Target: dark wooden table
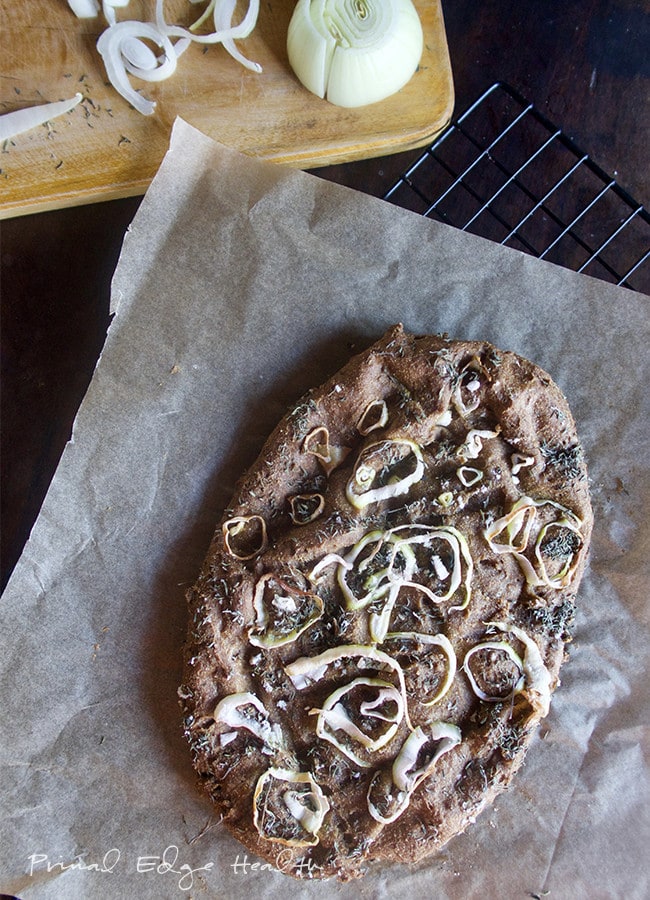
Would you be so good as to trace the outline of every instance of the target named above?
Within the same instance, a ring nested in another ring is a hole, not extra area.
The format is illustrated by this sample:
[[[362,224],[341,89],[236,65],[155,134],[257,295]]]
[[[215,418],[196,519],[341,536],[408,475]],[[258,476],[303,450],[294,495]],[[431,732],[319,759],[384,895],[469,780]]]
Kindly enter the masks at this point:
[[[110,285],[124,233],[138,206],[137,198],[11,219],[1,224],[2,405],[1,410],[1,575],[3,588],[22,550],[72,427],[72,422],[91,377],[106,334]],[[505,81],[519,91],[639,202],[647,206],[650,196],[648,155],[650,67],[650,5],[637,0],[452,0],[442,0],[455,83],[457,113],[464,111],[492,82]],[[421,153],[414,152],[319,169],[317,175],[380,197]]]

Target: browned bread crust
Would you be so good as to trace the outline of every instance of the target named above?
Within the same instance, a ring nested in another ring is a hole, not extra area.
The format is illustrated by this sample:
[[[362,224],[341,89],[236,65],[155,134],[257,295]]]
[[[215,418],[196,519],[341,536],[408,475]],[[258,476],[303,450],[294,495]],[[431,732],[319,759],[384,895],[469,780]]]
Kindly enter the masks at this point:
[[[438,336],[415,337],[397,326],[318,389],[312,391],[277,425],[252,468],[243,476],[216,532],[200,577],[188,596],[190,619],[180,696],[195,769],[229,829],[249,850],[295,876],[354,878],[373,861],[415,861],[433,853],[477,816],[513,779],[556,687],[593,527],[586,468],[567,400],[545,372],[527,360],[483,342],[454,341]]]

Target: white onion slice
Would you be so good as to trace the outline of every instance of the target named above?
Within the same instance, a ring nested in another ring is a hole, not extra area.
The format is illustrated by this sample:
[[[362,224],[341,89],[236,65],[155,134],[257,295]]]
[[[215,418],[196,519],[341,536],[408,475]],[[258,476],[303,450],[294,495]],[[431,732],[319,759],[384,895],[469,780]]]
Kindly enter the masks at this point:
[[[227,29],[232,26],[232,21],[236,4],[236,0],[217,0],[214,7],[214,23],[216,32]],[[250,60],[239,51],[232,36],[223,39],[222,44],[224,48],[231,56],[245,67],[256,72],[261,73],[262,69],[261,65]],[[251,4],[256,19],[259,8],[259,0],[255,0],[255,7]]]
[[[371,666],[375,663],[379,663],[391,669],[398,677],[400,691],[405,702],[404,717],[408,726],[412,728],[408,712],[405,679],[401,665],[389,655],[379,650],[373,645],[350,644],[333,647],[314,657],[302,657],[295,660],[283,668],[297,690],[304,690],[324,677],[328,668],[331,664],[347,658],[361,660],[366,659],[370,661],[367,665]]]
[[[125,8],[128,4],[130,0],[102,0],[102,12],[107,22],[111,25],[116,24],[117,18],[115,11],[116,8]]]
[[[454,680],[457,669],[457,658],[453,646],[447,637],[441,633],[433,635],[417,632],[390,632],[385,635],[386,640],[409,640],[431,646],[437,646],[447,659],[447,670],[444,678],[434,697],[428,700],[420,700],[421,704],[426,707],[434,706],[447,694]]]
[[[259,0],[250,0],[249,6],[245,15],[240,24],[235,26],[231,24],[227,27],[209,34],[196,34],[183,26],[168,24],[164,17],[163,0],[156,0],[156,22],[161,31],[171,37],[187,38],[196,43],[212,44],[221,43],[227,39],[241,39],[249,36],[256,24],[259,12]]]
[[[82,93],[76,93],[74,97],[70,99],[42,104],[6,113],[0,116],[0,141],[8,140],[22,133],[47,122],[56,117],[67,113],[80,103],[83,98]]]
[[[134,68],[139,69],[153,70],[158,64],[157,57],[151,49],[141,38],[135,37],[127,37],[123,42],[121,46],[121,51],[123,56]]]
[[[369,812],[373,819],[384,825],[394,822],[402,815],[409,805],[412,795],[421,782],[430,776],[438,760],[461,742],[462,736],[459,728],[451,723],[437,721],[428,724],[428,733],[420,726],[413,730],[406,740],[394,761],[390,775],[379,769],[371,781],[367,793],[367,803]],[[437,745],[425,759],[418,762],[424,747],[431,742]],[[383,800],[382,809],[378,808],[377,801]]]
[[[410,794],[430,773],[438,759],[461,742],[462,736],[459,728],[455,724],[439,721],[429,723],[428,734],[419,725],[407,738],[393,764],[392,773],[393,781],[398,790],[405,791]],[[429,741],[438,744],[424,764],[418,768],[417,763],[420,752]]]
[[[75,15],[80,18],[92,18],[96,17],[99,11],[99,6],[96,0],[68,0],[68,4]]]
[[[337,732],[341,732],[370,754],[388,745],[395,735],[404,716],[406,706],[404,697],[396,687],[388,682],[375,678],[358,677],[349,683],[339,688],[327,697],[322,708],[310,710],[310,714],[318,714],[316,732],[318,737],[330,743],[351,760],[362,767],[370,767],[371,763],[348,744],[341,741],[337,736]],[[370,688],[376,692],[375,700],[362,702],[359,711],[362,718],[369,718],[388,723],[383,731],[373,739],[362,727],[354,722],[342,701],[349,694],[362,687]],[[394,712],[390,714],[383,713],[380,707],[387,703],[394,705]]]
[[[151,81],[169,77],[175,69],[177,57],[169,37],[151,23],[128,21],[113,24],[101,34],[97,43],[97,48],[103,60],[109,79],[114,87],[128,103],[144,115],[152,115],[155,109],[155,102],[146,99],[132,87],[127,71],[145,80]],[[122,50],[123,43],[130,40],[146,38],[156,44],[164,53],[164,62],[153,70],[145,69],[138,69],[125,59]]]
[[[412,485],[421,480],[426,470],[421,449],[418,444],[407,438],[396,438],[375,442],[364,447],[360,453],[354,466],[353,473],[346,486],[346,496],[351,505],[360,510],[372,504],[408,493]],[[404,477],[393,480],[392,478],[377,488],[371,486],[377,478],[378,472],[385,467],[378,463],[383,453],[388,453],[389,448],[406,447],[406,456],[396,461],[400,464],[410,457],[414,463],[412,471]]]
[[[278,724],[271,724],[268,712],[263,704],[255,694],[248,692],[241,692],[225,696],[219,701],[213,714],[216,723],[221,723],[235,729],[246,729],[261,740],[272,750],[284,748],[284,739],[281,728]],[[259,718],[245,714],[242,710],[251,705],[259,714]]]
[[[322,790],[310,773],[271,767],[257,781],[253,797],[253,822],[258,832],[264,839],[293,847],[314,846],[319,842],[318,832],[331,806]],[[306,837],[285,836],[267,833],[265,826],[268,822],[277,821],[272,809],[268,809],[268,795],[274,781],[287,784],[287,788],[282,793],[280,798],[283,805],[290,815],[305,831]],[[302,785],[308,789],[291,789],[289,785]]]
[[[203,22],[209,13],[213,13],[216,30],[209,34],[196,34],[184,27],[168,23],[165,18],[163,0],[156,0],[155,22],[147,22],[127,20],[117,21],[115,8],[128,6],[129,0],[102,0],[102,9],[109,26],[98,39],[97,48],[103,60],[109,80],[118,93],[137,110],[145,115],[153,114],[156,104],[142,96],[131,84],[130,75],[148,82],[158,82],[168,78],[175,72],[178,59],[191,43],[208,44],[222,43],[227,51],[244,66],[256,72],[261,72],[261,66],[247,59],[234,45],[234,39],[247,37],[255,27],[259,13],[259,0],[250,0],[246,14],[238,25],[232,24],[236,0],[213,0],[194,27]],[[157,56],[146,41],[158,46],[162,53]]]

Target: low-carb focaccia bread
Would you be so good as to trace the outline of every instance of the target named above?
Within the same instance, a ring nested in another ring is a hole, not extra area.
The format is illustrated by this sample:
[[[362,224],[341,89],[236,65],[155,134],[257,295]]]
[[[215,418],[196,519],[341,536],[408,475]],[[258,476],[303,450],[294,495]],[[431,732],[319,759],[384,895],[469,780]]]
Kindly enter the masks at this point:
[[[308,393],[274,430],[255,464],[242,479],[216,531],[202,573],[188,596],[190,619],[180,697],[195,769],[229,829],[248,849],[291,875],[347,879],[362,875],[371,861],[416,861],[435,852],[466,825],[510,783],[542,718],[548,713],[573,615],[575,594],[586,562],[592,522],[585,462],[565,397],[545,372],[527,360],[483,342],[452,341],[443,336],[414,337],[397,325],[321,387]]]

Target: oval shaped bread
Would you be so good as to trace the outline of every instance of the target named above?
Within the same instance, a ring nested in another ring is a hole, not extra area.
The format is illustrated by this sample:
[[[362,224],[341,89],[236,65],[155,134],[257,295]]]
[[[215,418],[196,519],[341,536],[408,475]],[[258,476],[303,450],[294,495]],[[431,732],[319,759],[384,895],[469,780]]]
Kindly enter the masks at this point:
[[[592,522],[585,463],[567,401],[548,375],[533,363],[486,343],[413,336],[397,325],[321,387],[309,392],[277,426],[251,469],[243,476],[216,532],[199,579],[188,595],[190,620],[180,694],[186,732],[199,778],[230,830],[250,850],[292,876],[354,878],[372,862],[415,861],[438,851],[506,787],[521,764],[536,727],[549,710],[572,621],[575,597],[587,558]]]

